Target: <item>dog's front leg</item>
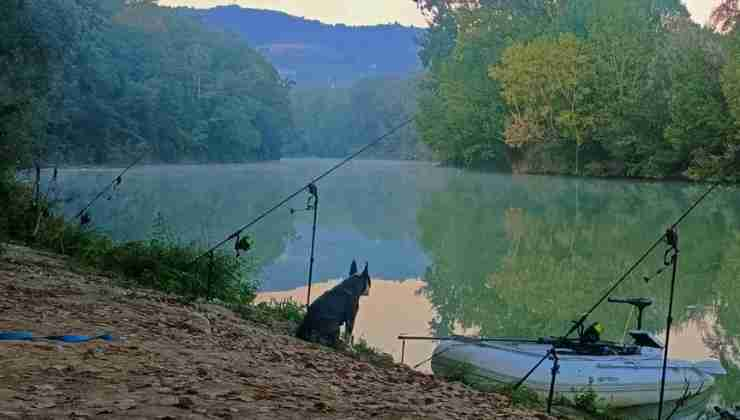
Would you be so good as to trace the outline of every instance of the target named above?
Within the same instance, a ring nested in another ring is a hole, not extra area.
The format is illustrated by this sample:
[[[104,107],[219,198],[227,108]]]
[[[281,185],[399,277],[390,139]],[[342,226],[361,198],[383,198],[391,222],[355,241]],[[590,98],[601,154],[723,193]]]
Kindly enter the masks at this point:
[[[353,344],[353,338],[352,331],[353,327],[349,321],[345,321],[343,334],[342,335],[343,340],[347,345],[351,347]]]

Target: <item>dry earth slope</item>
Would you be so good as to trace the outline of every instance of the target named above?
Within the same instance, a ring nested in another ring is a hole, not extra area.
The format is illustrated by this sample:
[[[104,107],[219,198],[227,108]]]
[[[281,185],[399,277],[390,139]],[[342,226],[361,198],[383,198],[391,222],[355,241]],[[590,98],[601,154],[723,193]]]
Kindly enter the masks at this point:
[[[216,305],[184,305],[177,298],[152,291],[119,287],[110,277],[85,271],[63,257],[11,245],[0,258],[0,331],[26,330],[38,335],[113,333],[117,339],[111,342],[97,341],[80,344],[62,344],[50,341],[0,341],[0,418],[125,418],[180,419],[228,418],[281,419],[339,419],[368,418],[391,419],[546,419],[545,415],[512,407],[505,397],[477,392],[458,384],[447,383],[404,367],[379,368],[251,323]]]

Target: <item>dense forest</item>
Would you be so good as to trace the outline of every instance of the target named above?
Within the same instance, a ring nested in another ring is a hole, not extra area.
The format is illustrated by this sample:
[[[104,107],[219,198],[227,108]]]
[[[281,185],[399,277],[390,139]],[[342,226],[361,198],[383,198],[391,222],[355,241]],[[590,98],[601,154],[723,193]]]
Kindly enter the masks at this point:
[[[359,80],[348,87],[327,88],[323,87],[296,88],[291,92],[292,106],[296,129],[296,138],[285,145],[284,154],[292,156],[343,157],[386,133],[416,113],[417,103],[418,79],[410,76],[406,78],[376,78]],[[415,127],[411,125],[402,129],[396,134],[367,152],[364,156],[378,158],[414,160],[431,158],[429,148],[419,141]]]
[[[284,77],[296,82],[298,87],[347,86],[362,78],[399,78],[420,71],[422,67],[418,55],[418,39],[424,34],[422,29],[394,24],[356,27],[339,24],[333,25],[289,15],[281,12],[227,6],[192,12],[209,25],[234,31],[239,34],[268,58]]]
[[[229,162],[279,158],[282,145],[293,132],[288,86],[270,64],[238,37],[207,27],[181,10],[160,7],[152,0],[53,0],[41,2],[13,0],[0,3],[0,149],[3,167],[27,166],[33,160],[47,163],[103,164],[129,161],[142,154],[154,162]]]
[[[712,16],[713,27],[701,27],[689,19],[688,12],[679,0],[598,0],[483,0],[476,2],[449,0],[419,0],[432,23],[422,43],[421,58],[428,71],[419,94],[418,127],[421,139],[431,146],[439,159],[461,165],[491,165],[498,169],[517,172],[646,177],[708,177],[729,166],[735,178],[740,171],[740,30],[734,25],[738,18],[737,0],[725,0]]]

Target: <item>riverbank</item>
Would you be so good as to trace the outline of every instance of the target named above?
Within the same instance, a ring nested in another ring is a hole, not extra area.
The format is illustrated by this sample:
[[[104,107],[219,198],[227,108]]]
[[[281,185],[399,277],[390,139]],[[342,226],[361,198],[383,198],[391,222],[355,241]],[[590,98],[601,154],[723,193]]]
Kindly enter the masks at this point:
[[[96,341],[80,344],[61,344],[49,341],[0,341],[0,417],[7,418],[203,418],[250,418],[281,419],[334,418],[435,419],[449,418],[546,419],[544,414],[513,406],[506,396],[475,391],[459,383],[449,383],[396,364],[385,368],[359,361],[332,350],[301,341],[260,324],[245,320],[220,305],[189,304],[175,296],[139,288],[124,288],[116,278],[85,269],[65,257],[11,244],[0,259],[0,331],[25,330],[39,335],[112,333],[114,341]]]

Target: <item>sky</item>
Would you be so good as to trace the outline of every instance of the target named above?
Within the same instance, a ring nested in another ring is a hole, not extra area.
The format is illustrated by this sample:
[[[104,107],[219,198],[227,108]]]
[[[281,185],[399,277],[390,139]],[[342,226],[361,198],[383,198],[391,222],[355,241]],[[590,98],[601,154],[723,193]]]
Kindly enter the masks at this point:
[[[159,4],[167,6],[186,6],[200,8],[208,8],[220,5],[236,4],[243,7],[278,10],[294,15],[312,19],[316,19],[328,23],[343,23],[349,25],[366,25],[397,22],[405,25],[426,26],[425,20],[412,0],[160,0]],[[720,0],[683,0],[695,20],[700,23],[705,24],[713,7],[717,4]]]

